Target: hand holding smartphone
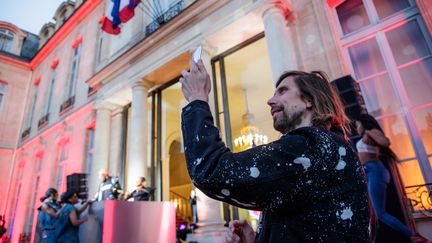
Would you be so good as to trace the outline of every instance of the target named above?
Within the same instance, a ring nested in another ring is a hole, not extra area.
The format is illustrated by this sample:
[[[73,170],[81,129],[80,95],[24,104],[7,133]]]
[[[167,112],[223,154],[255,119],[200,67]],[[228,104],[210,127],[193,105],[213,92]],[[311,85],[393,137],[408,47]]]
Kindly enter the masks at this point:
[[[201,59],[202,50],[202,46],[199,46],[192,54],[192,59],[196,64],[199,60],[200,59]]]

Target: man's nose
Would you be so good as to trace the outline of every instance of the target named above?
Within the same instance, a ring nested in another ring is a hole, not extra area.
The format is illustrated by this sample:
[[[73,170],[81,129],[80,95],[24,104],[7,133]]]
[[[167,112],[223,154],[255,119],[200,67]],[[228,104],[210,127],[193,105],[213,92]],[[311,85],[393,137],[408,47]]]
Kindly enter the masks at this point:
[[[275,104],[274,97],[274,96],[270,98],[267,102],[268,105],[271,106]]]

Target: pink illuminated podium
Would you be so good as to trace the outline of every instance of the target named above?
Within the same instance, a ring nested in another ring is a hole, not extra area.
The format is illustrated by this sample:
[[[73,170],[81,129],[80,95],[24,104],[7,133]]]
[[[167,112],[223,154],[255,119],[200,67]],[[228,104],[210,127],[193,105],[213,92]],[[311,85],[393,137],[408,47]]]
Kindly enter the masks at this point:
[[[175,210],[174,204],[170,202],[132,202],[108,200],[108,201],[94,203],[89,213],[89,219],[84,225],[82,238],[83,242],[93,242],[114,243],[123,242],[134,243],[159,242],[174,243],[176,239],[176,233]]]

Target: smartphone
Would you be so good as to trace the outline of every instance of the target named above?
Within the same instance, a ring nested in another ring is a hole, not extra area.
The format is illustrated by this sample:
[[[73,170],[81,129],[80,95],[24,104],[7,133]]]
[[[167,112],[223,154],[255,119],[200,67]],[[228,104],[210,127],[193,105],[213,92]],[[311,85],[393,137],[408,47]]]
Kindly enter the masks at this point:
[[[202,50],[202,46],[199,46],[192,54],[192,59],[196,64],[200,58],[201,59]]]

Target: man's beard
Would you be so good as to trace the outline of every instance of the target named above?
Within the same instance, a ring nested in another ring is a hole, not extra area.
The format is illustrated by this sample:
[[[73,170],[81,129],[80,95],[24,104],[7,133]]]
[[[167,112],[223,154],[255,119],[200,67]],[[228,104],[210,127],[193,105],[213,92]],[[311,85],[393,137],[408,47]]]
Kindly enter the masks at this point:
[[[278,119],[274,120],[274,127],[275,129],[283,134],[287,133],[293,130],[299,125],[301,124],[304,111],[305,110],[296,110],[291,113],[293,114],[287,114],[285,110],[283,110],[281,115]]]

